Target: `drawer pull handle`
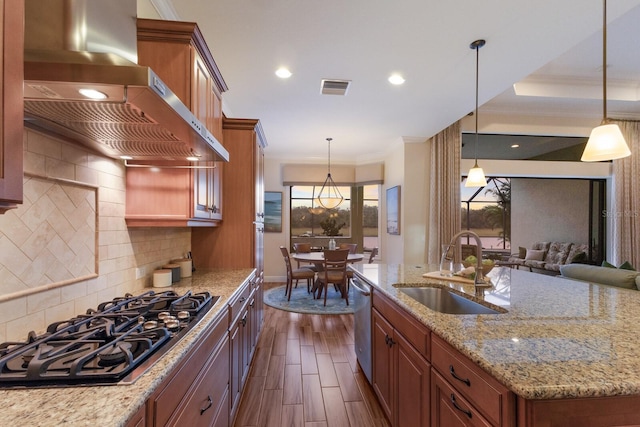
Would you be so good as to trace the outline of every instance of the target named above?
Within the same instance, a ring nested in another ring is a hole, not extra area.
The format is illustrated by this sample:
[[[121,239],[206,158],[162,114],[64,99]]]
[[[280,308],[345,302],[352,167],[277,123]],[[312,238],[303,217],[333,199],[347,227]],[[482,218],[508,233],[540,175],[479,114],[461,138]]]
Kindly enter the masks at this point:
[[[239,298],[239,302],[244,302],[246,299],[247,298],[243,296]]]
[[[472,413],[470,410],[466,410],[462,408],[458,405],[454,394],[452,393],[450,397],[451,402],[454,407],[458,410],[462,412],[467,415],[468,418],[472,418]]]
[[[389,335],[385,335],[385,342],[388,347],[392,347],[395,342]]]
[[[203,408],[200,409],[200,415],[204,415],[202,414],[209,409],[212,405],[212,400],[210,396],[207,396],[207,405]]]
[[[452,376],[454,378],[459,381],[464,383],[468,386],[470,387],[471,386],[470,381],[469,379],[464,379],[460,377],[455,373],[453,365],[452,366],[451,364],[449,369]]]
[[[241,320],[242,326],[245,327],[247,322],[247,315],[245,315]]]

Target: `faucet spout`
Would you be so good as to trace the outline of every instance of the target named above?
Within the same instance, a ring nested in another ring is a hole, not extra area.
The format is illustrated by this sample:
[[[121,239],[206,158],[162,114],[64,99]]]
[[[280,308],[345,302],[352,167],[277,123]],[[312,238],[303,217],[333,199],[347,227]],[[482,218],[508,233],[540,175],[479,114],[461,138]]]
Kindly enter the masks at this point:
[[[476,294],[479,290],[479,288],[491,286],[485,281],[482,269],[482,246],[480,238],[478,234],[472,231],[468,230],[462,230],[454,235],[449,244],[449,247],[456,245],[459,238],[466,235],[473,237],[476,243],[476,252],[477,264],[475,270],[475,274],[474,285],[476,288]]]

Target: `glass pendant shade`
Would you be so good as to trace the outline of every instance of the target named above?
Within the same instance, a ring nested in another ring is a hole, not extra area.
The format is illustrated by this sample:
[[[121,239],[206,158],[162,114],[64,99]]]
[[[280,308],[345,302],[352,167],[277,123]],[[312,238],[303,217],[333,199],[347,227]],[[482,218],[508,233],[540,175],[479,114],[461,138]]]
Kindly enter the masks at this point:
[[[603,124],[593,129],[588,140],[584,151],[580,160],[587,162],[611,160],[617,159],[629,156],[631,153],[629,148],[618,125],[616,124]]]
[[[483,187],[487,185],[486,179],[482,168],[476,163],[473,168],[469,170],[465,184],[465,187]]]
[[[319,193],[317,198],[317,202],[322,206],[327,209],[334,209],[340,205],[344,199],[331,177],[331,174],[329,173]]]

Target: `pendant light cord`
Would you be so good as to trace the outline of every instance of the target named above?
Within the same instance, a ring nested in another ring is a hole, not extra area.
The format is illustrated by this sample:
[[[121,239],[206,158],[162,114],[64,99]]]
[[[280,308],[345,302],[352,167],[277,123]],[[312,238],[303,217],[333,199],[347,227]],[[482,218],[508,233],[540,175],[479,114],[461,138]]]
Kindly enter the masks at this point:
[[[477,45],[475,49],[476,51],[476,65],[475,98],[475,166],[473,167],[478,167],[477,163],[478,151],[478,109],[479,87],[479,52],[481,45]]]
[[[479,49],[487,43],[483,38],[475,41],[470,44],[470,48],[475,49],[476,51],[476,70],[475,93],[475,157],[475,161],[474,168],[478,167],[477,159],[478,157],[478,138],[479,140],[478,131],[478,113],[479,91]]]
[[[331,173],[330,170],[330,146],[332,139],[333,138],[326,138],[326,139],[328,142],[328,173],[329,177]]]

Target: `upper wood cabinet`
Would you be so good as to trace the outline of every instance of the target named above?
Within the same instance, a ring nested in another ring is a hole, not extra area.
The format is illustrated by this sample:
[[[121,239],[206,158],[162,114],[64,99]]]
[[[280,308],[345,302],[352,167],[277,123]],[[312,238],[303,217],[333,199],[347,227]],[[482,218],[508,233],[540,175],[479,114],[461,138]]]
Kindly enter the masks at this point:
[[[23,96],[22,89],[23,85],[24,15],[24,2],[11,2],[4,0],[0,0],[0,30],[2,49],[0,56],[0,109],[0,214],[18,206],[23,201]]]
[[[221,95],[228,88],[196,23],[143,19],[137,19],[138,63],[152,68],[158,75],[214,136],[220,143],[223,139],[222,128],[222,106]]]
[[[203,169],[185,169],[175,168],[176,164],[163,165],[154,162],[155,167],[128,168],[126,175],[126,194],[125,217],[126,222],[129,227],[178,227],[185,226],[196,227],[200,226],[209,227],[218,225],[222,219],[221,183],[222,167],[222,162],[201,162],[201,166],[209,168]]]
[[[149,66],[207,128],[219,142],[223,141],[221,95],[227,87],[196,24],[187,22],[138,19],[138,62],[142,65]],[[222,219],[222,176],[223,162],[204,162],[199,165],[210,167],[199,169],[171,169],[171,165],[153,170],[146,168],[128,168],[127,173],[126,211],[125,216],[128,226],[216,226]]]

